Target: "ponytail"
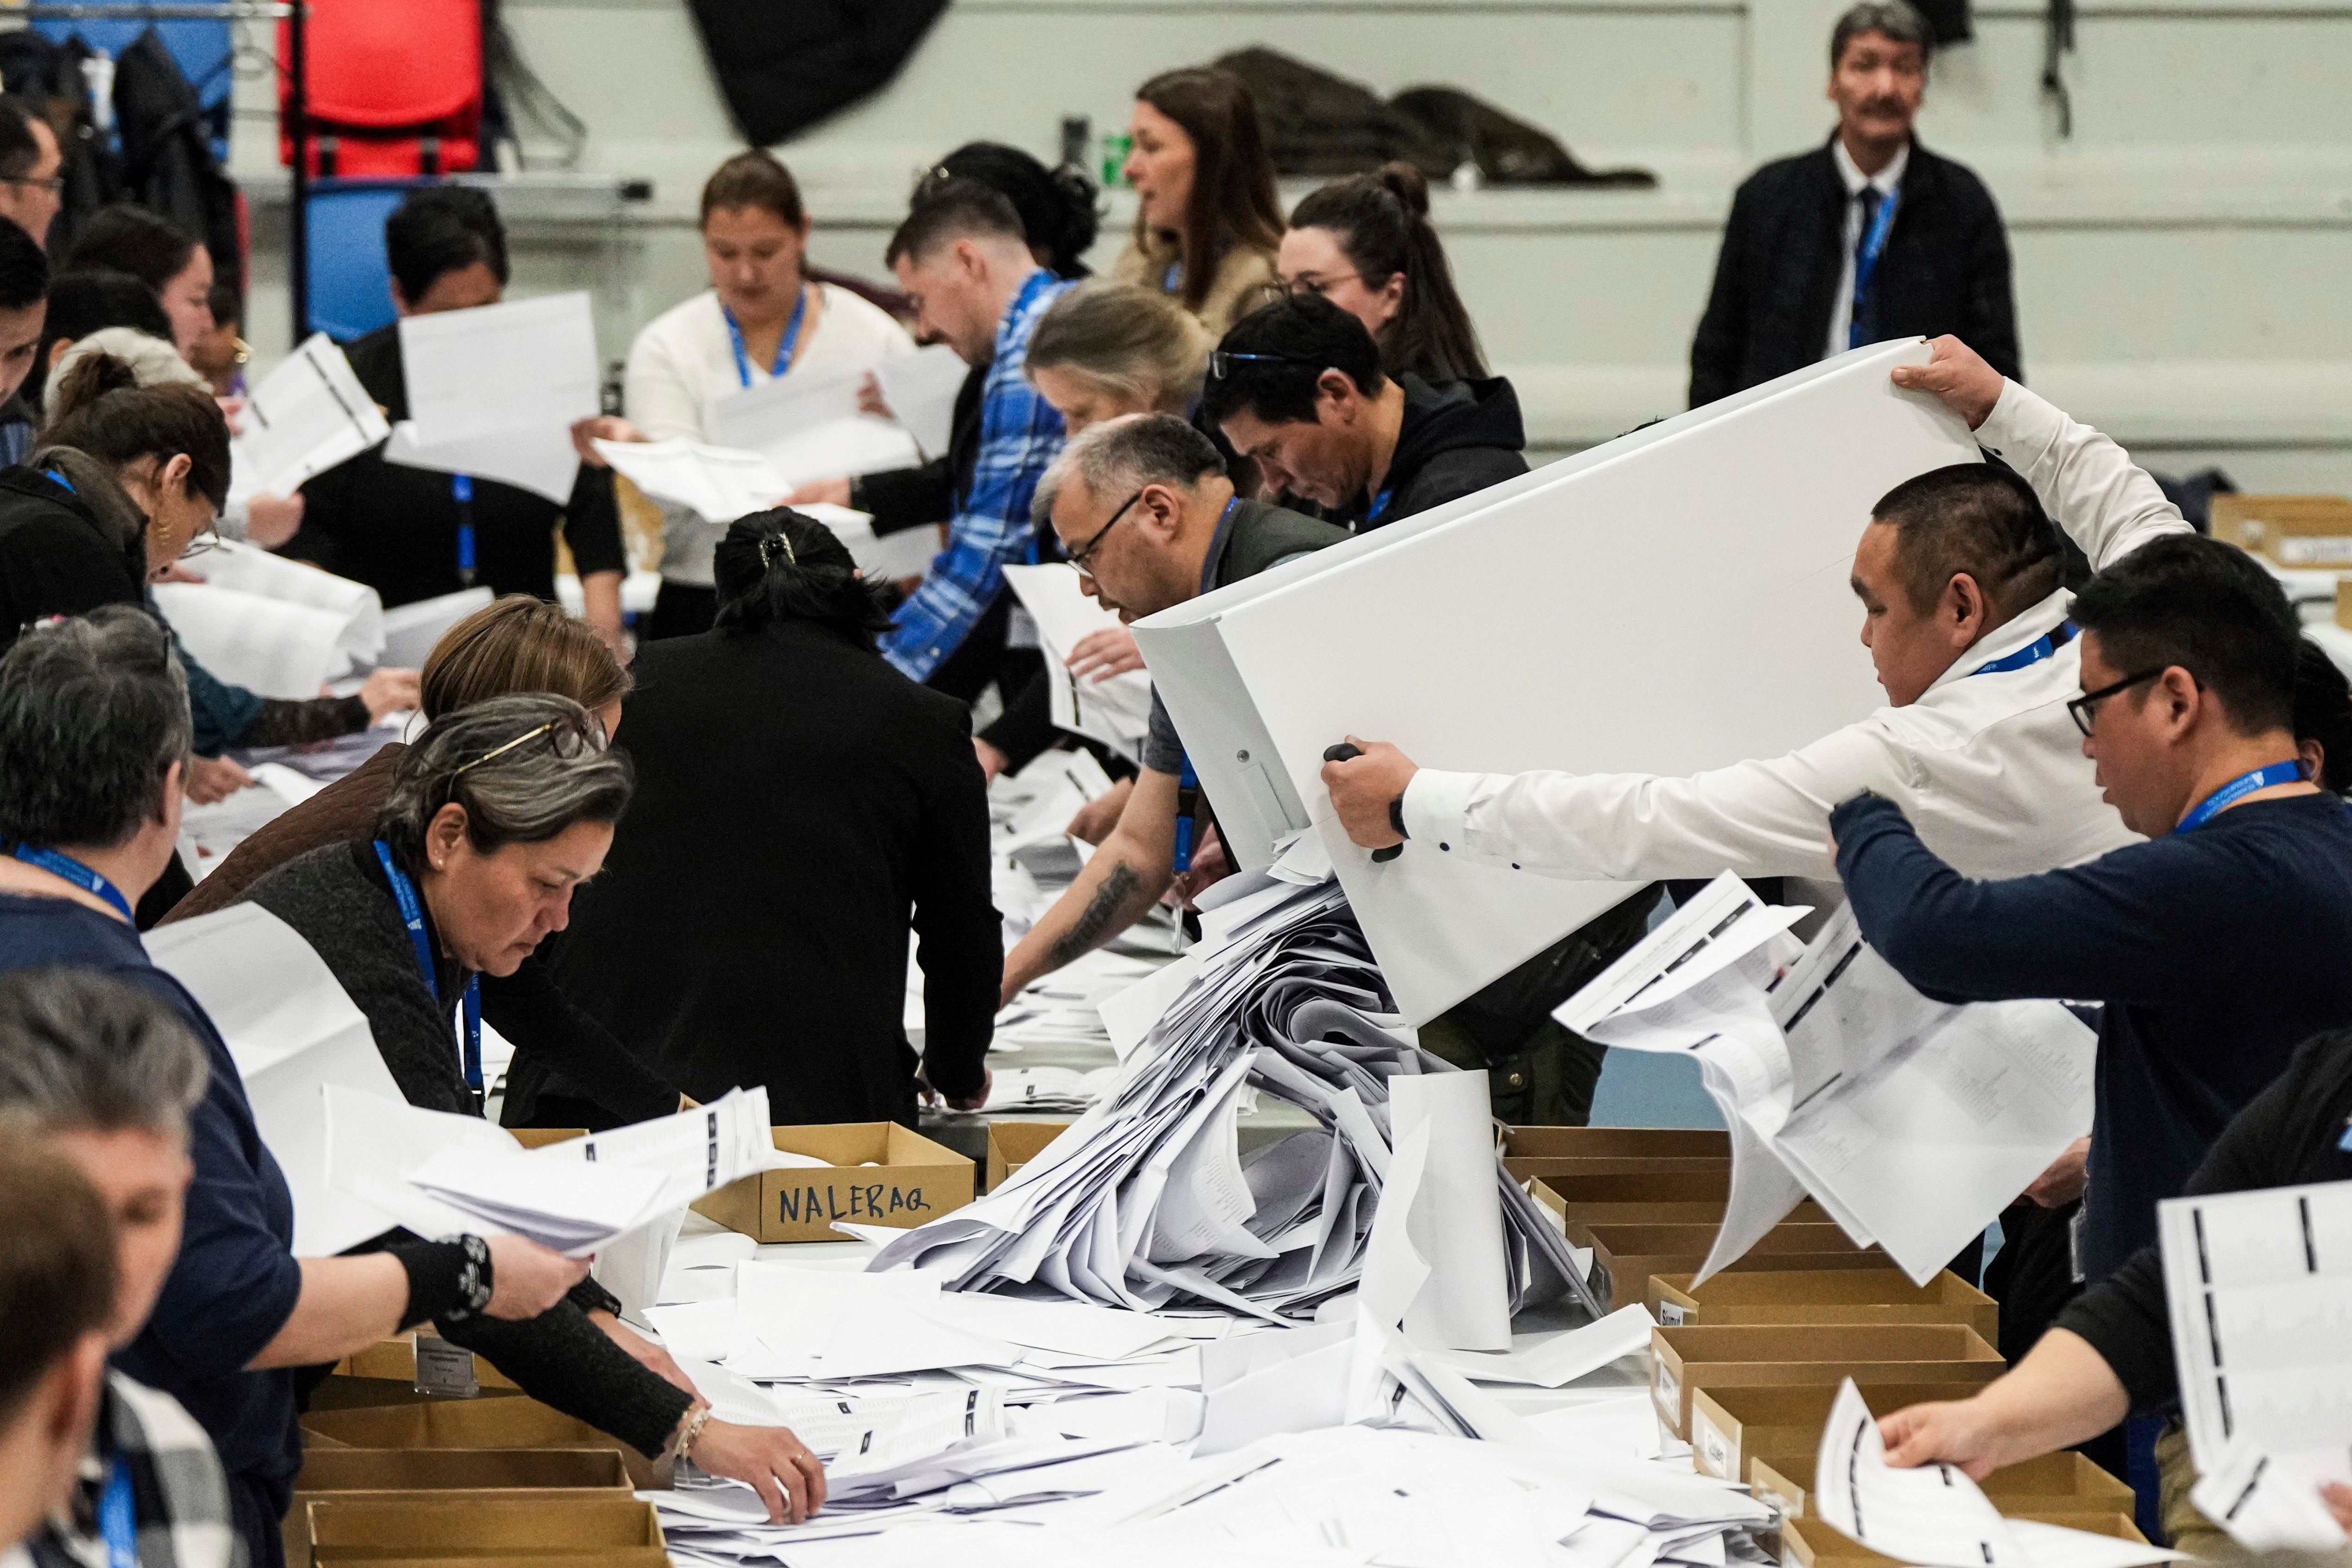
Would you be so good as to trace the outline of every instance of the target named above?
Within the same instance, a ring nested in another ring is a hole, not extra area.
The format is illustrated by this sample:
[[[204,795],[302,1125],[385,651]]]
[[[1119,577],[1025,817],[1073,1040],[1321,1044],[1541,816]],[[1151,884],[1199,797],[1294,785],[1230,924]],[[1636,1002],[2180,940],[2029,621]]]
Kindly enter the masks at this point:
[[[1090,275],[1083,256],[1096,242],[1099,220],[1097,189],[1083,171],[1066,163],[1049,170],[1028,152],[1001,143],[978,142],[957,148],[919,176],[910,204],[919,204],[945,183],[959,179],[977,182],[1005,196],[1020,218],[1028,245],[1038,262],[1061,278],[1078,280]]]
[[[854,557],[827,526],[800,512],[780,508],[742,517],[732,523],[714,550],[714,578],[719,602],[714,626],[730,634],[751,634],[775,622],[812,622],[853,645],[872,651],[877,634],[892,629],[886,584],[868,583],[857,575]]]
[[[190,458],[189,489],[204,496],[217,510],[226,507],[230,469],[229,441],[226,417],[206,389],[176,381],[142,384],[136,366],[110,352],[91,352],[71,363],[56,385],[49,417],[40,436],[41,445],[76,447],[118,470],[147,458],[162,462],[183,453]]]
[[[1477,335],[1455,288],[1442,241],[1428,218],[1429,195],[1425,176],[1411,163],[1391,161],[1374,173],[1349,177],[1323,186],[1302,200],[1291,216],[1292,228],[1317,227],[1331,231],[1367,289],[1377,289],[1400,272],[1406,281],[1399,310],[1381,336],[1383,369],[1391,374],[1412,374],[1440,381],[1484,378],[1487,374]]]

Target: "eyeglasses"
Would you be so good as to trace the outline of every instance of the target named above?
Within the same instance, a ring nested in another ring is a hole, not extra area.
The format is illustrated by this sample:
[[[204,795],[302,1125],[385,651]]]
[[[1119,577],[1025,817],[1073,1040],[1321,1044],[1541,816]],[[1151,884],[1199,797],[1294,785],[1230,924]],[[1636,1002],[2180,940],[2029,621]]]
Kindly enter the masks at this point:
[[[0,177],[0,184],[37,188],[54,195],[61,194],[65,184],[63,177],[39,177],[19,176],[16,177]]]
[[[549,737],[551,748],[559,759],[565,761],[574,760],[594,747],[583,722],[569,715],[547,721],[461,765],[449,776],[453,779],[544,735]]]
[[[1209,357],[1207,374],[1211,379],[1223,379],[1232,374],[1235,365],[1246,363],[1287,364],[1324,368],[1320,361],[1286,354],[1231,352],[1219,350],[1212,353]]]
[[[2164,666],[2134,674],[2101,689],[2068,701],[2067,710],[2078,731],[2086,738],[2093,734],[2099,705],[2110,698],[2132,687],[2159,678],[2172,666]]]
[[[1083,546],[1070,552],[1068,559],[1072,564],[1083,572],[1088,569],[1088,562],[1106,535],[1139,499],[1144,490],[1139,489],[1125,501]]]

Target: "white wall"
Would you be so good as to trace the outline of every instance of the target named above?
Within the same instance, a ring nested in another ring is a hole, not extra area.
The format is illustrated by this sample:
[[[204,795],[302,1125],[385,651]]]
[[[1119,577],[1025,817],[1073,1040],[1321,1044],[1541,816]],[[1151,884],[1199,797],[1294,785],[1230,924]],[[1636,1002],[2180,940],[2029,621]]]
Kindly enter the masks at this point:
[[[1657,191],[1444,193],[1437,215],[1492,357],[1518,382],[1537,443],[1550,450],[1580,447],[1682,405],[1686,355],[1732,186],[1754,163],[1818,142],[1832,121],[1822,94],[1832,0],[956,0],[889,89],[779,149],[809,187],[822,263],[880,274],[879,252],[915,170],[961,140],[997,138],[1052,157],[1064,113],[1090,115],[1097,134],[1123,125],[1133,85],[1153,71],[1262,42],[1390,91],[1427,81],[1461,86],[1552,131],[1589,164],[1643,163],[1662,175]],[[1995,191],[2011,226],[2027,377],[2066,407],[2115,431],[2151,464],[2178,469],[2218,460],[2249,489],[2352,489],[2352,5],[2343,0],[2084,0],[2074,60],[2074,138],[2061,142],[2040,92],[2041,13],[2006,1],[1978,9],[1978,38],[1939,58],[1920,126],[1923,141],[1975,166]],[[592,130],[583,171],[652,178],[656,196],[611,226],[562,216],[601,206],[578,195],[513,197],[520,289],[597,286],[606,355],[621,354],[633,324],[700,284],[691,207],[702,174],[738,142],[679,0],[506,0],[522,53]],[[282,279],[264,258],[252,314],[265,349],[284,337]],[[243,120],[236,162],[261,199],[275,138]],[[1132,209],[1114,199],[1102,255],[1110,254]]]

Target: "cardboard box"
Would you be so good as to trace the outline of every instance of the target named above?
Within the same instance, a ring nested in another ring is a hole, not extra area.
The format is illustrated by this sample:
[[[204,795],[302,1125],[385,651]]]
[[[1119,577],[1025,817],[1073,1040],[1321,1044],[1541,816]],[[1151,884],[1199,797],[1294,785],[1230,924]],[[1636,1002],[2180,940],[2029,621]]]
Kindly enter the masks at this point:
[[[894,1122],[775,1127],[771,1131],[776,1148],[828,1161],[830,1167],[763,1172],[722,1187],[692,1205],[695,1210],[762,1243],[847,1240],[831,1226],[837,1220],[908,1229],[970,1204],[975,1194],[975,1162]]]
[[[1705,1158],[1728,1161],[1731,1156],[1729,1133],[1722,1130],[1609,1127],[1528,1126],[1509,1128],[1505,1134],[1502,1152],[1506,1157],[1589,1158]]]
[[[587,1136],[587,1129],[508,1129],[520,1144],[526,1149],[536,1149]]]
[[[2352,500],[2333,495],[2230,495],[2214,496],[2210,521],[2214,536],[2290,569],[2320,570],[2352,565]]]
[[[2062,1450],[1996,1470],[1978,1484],[2005,1514],[2027,1508],[2130,1514],[2137,1504],[2132,1489],[2077,1452]],[[1817,1464],[1817,1453],[1754,1460],[1748,1480],[1757,1497],[1791,1520],[1810,1517],[1811,1489]]]
[[[1650,1202],[1709,1202],[1720,1207],[1727,1201],[1729,1184],[1728,1162],[1710,1162],[1708,1168],[1634,1173],[1566,1173],[1531,1179],[1551,1194],[1562,1213],[1571,1213],[1585,1205]]]
[[[1906,1275],[1893,1268],[1725,1272],[1693,1289],[1694,1274],[1652,1275],[1644,1299],[1654,1319],[1666,1327],[1762,1323],[1961,1322],[1990,1342],[1998,1342],[1998,1306],[1990,1298],[1947,1269],[1924,1287],[1914,1286]]]
[[[595,1562],[664,1561],[665,1544],[656,1508],[628,1494],[582,1489],[530,1491],[504,1496],[459,1493],[435,1494],[426,1507],[413,1500],[360,1496],[319,1498],[305,1505],[314,1562],[323,1568],[334,1563],[421,1558],[539,1559],[550,1552],[575,1553]],[[631,1548],[657,1553],[646,1559],[625,1555]]]
[[[1812,1568],[1885,1568],[1898,1561],[1870,1551],[1817,1519],[1786,1521],[1780,1530],[1781,1561]],[[2004,1517],[2038,1521],[2140,1544],[2147,1542],[2127,1513],[2047,1511],[2003,1507]]]
[[[306,1449],[303,1469],[296,1479],[293,1503],[283,1520],[282,1529],[289,1568],[303,1568],[312,1561],[307,1503],[324,1498],[401,1500],[416,1507],[437,1506],[443,1493],[584,1489],[626,1491],[634,1486],[618,1451],[609,1448],[527,1449]]]
[[[992,1121],[989,1123],[985,1191],[994,1192],[1073,1123],[1066,1121]]]
[[[386,1338],[348,1356],[333,1369],[337,1377],[373,1381],[383,1379],[414,1387],[416,1366],[415,1332]],[[520,1386],[478,1354],[472,1357],[475,1378],[480,1388],[515,1390]]]
[[[1770,1385],[1698,1388],[1691,1395],[1691,1438],[1695,1468],[1734,1482],[1750,1482],[1759,1460],[1813,1456],[1838,1392],[1833,1384],[1804,1386]],[[1873,1410],[1891,1411],[1916,1404],[1967,1396],[1975,1387],[1938,1381],[1902,1384],[1861,1384],[1860,1391]]]
[[[1506,1168],[1515,1179],[1524,1181],[1532,1177],[1719,1173],[1727,1184],[1730,1154],[1728,1134],[1723,1131],[1631,1128],[1521,1127],[1507,1131],[1501,1146]]]
[[[1571,1246],[1592,1248],[1593,1258],[1587,1277],[1595,1295],[1612,1310],[1643,1301],[1652,1275],[1695,1273],[1704,1263],[1720,1227],[1717,1223],[1662,1225],[1592,1226],[1570,1223],[1566,1229]],[[1834,1223],[1799,1223],[1778,1226],[1727,1268],[1738,1271],[1801,1269],[1886,1268],[1890,1263],[1882,1250],[1857,1248]]]
[[[508,1395],[473,1400],[441,1400],[387,1407],[310,1412],[301,1419],[307,1439],[323,1439],[332,1446],[357,1449],[418,1448],[603,1448],[619,1452],[635,1487],[656,1485],[652,1462],[604,1433],[526,1396]]]
[[[1956,1324],[1904,1324],[1878,1326],[1822,1325],[1659,1328],[1652,1332],[1652,1399],[1661,1419],[1676,1436],[1690,1441],[1692,1394],[1696,1388],[1824,1384],[1833,1388],[1850,1376],[1857,1383],[1944,1383],[1972,1387],[1992,1381],[2006,1369],[1999,1352],[1971,1330]]]

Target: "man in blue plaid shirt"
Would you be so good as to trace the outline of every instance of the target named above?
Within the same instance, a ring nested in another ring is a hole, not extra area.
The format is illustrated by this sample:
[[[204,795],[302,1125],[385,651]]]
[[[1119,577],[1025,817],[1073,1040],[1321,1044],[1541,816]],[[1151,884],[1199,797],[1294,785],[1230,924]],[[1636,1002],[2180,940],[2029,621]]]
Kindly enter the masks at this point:
[[[1003,195],[976,182],[953,179],[926,194],[892,237],[886,258],[918,309],[919,331],[945,341],[969,365],[987,365],[982,395],[979,446],[971,478],[950,519],[948,544],[916,593],[895,613],[898,628],[881,644],[885,658],[912,679],[927,681],[959,648],[1005,590],[1003,566],[1039,559],[1030,510],[1033,492],[1064,442],[1061,416],[1028,384],[1023,373],[1030,338],[1045,310],[1073,284],[1040,268],[1029,251],[1019,216]]]

